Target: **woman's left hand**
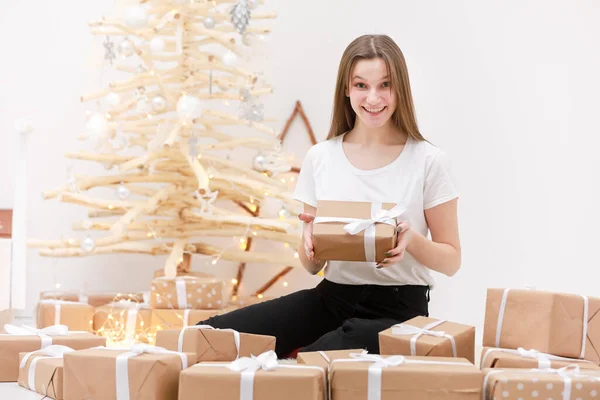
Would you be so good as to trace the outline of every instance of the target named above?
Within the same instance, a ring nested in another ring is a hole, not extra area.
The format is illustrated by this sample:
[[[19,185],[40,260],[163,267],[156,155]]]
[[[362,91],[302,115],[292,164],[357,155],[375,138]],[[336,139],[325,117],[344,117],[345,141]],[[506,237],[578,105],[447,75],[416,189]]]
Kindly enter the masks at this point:
[[[375,266],[379,269],[379,268],[386,267],[399,262],[403,259],[407,246],[412,236],[412,229],[407,222],[402,222],[397,225],[396,229],[397,235],[397,246],[385,253],[386,258],[379,263]]]

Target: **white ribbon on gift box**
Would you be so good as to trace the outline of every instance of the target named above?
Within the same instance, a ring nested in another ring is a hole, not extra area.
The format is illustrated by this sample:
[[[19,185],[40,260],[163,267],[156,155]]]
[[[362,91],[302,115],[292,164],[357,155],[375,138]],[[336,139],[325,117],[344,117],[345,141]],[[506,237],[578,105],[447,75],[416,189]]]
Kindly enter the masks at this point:
[[[215,328],[209,325],[195,325],[191,326],[188,326],[181,329],[178,340],[178,351],[183,352],[184,336],[185,331],[190,330],[196,329],[197,330],[201,329],[220,330],[218,331],[232,332],[234,337],[234,341],[236,348],[237,354],[235,359],[239,358],[240,350],[240,333],[232,329],[223,329]]]
[[[454,337],[442,331],[432,331],[431,329],[448,321],[444,320],[439,320],[431,323],[422,328],[407,324],[397,324],[392,326],[392,335],[413,335],[410,342],[410,346],[411,356],[416,356],[416,343],[419,337],[423,335],[426,335],[438,337],[445,337],[451,342],[453,357],[457,357],[456,343]]]
[[[59,325],[61,320],[61,309],[62,305],[82,305],[89,306],[88,304],[80,302],[75,302],[62,300],[52,299],[44,299],[39,301],[40,304],[49,304],[54,305],[54,311],[55,309],[54,318],[54,325]]]
[[[137,324],[137,319],[140,309],[149,309],[149,305],[145,303],[141,303],[126,301],[120,301],[116,302],[112,302],[104,306],[106,307],[118,309],[127,309],[127,318],[125,322],[125,334],[126,340],[131,342],[134,340]]]
[[[364,230],[364,240],[365,260],[369,262],[376,262],[376,247],[375,243],[376,235],[376,224],[381,223],[390,225],[396,228],[396,219],[406,211],[406,207],[398,205],[389,210],[383,210],[381,202],[373,202],[371,205],[371,219],[366,219],[335,217],[327,217],[319,216],[314,219],[313,224],[335,222],[346,223],[343,230],[352,235],[356,235]]]
[[[578,365],[572,365],[558,369],[549,368],[545,369],[541,369],[519,370],[519,373],[526,374],[556,374],[563,378],[564,385],[564,389],[562,392],[562,400],[571,400],[572,388],[572,377],[578,377],[587,378],[591,380],[600,382],[600,377],[582,373]],[[482,395],[482,400],[487,400],[487,391],[489,376],[504,372],[515,372],[514,370],[492,369],[485,375],[484,379]]]
[[[108,350],[111,351],[126,351],[123,353],[118,355],[116,359],[116,367],[115,371],[116,381],[116,400],[130,400],[130,391],[128,369],[128,361],[130,358],[138,356],[145,353],[152,354],[172,354],[177,355],[181,358],[182,370],[188,368],[188,362],[187,355],[181,352],[171,351],[164,348],[140,343],[134,345],[129,348],[117,348],[97,347],[92,349]]]
[[[22,359],[20,365],[20,369],[23,369],[26,365],[28,360],[32,355],[39,354],[43,354],[42,356],[34,358],[31,363],[28,372],[28,376],[26,384],[29,389],[35,391],[35,375],[37,363],[40,359],[59,359],[63,358],[64,354],[76,351],[70,347],[59,345],[51,345],[43,349],[27,353]]]
[[[508,294],[510,290],[508,287],[503,292],[499,313],[498,318],[496,332],[496,339],[495,344],[496,348],[500,348],[501,333],[505,311],[507,302]],[[586,345],[588,326],[589,302],[587,296],[580,295],[583,300],[584,313],[582,322],[583,326],[582,342],[581,351],[579,358],[583,359],[585,356]]]
[[[5,324],[4,329],[7,333],[1,335],[39,336],[41,340],[41,350],[51,345],[52,345],[52,336],[65,336],[70,334],[85,333],[89,333],[82,331],[70,331],[67,325],[54,325],[42,329],[38,329],[23,325],[19,326],[9,324]]]
[[[190,309],[186,309],[185,311],[184,309],[183,324],[183,328],[187,328],[189,325],[189,319]]]
[[[495,351],[516,355],[525,358],[537,359],[538,363],[538,368],[543,369],[547,369],[551,368],[552,361],[582,362],[591,364],[595,364],[590,361],[557,356],[551,354],[543,353],[533,349],[527,350],[523,348],[518,348],[517,350],[500,348],[488,348],[481,359],[480,368],[484,368],[485,362],[489,354]]]
[[[321,371],[322,375],[324,390],[324,400],[327,400],[327,382],[324,369],[322,367],[305,365],[293,365],[281,364],[278,362],[276,354],[272,349],[257,356],[239,358],[231,363],[209,363],[205,362],[194,365],[192,368],[205,367],[222,367],[227,368],[233,371],[241,373],[240,382],[240,400],[254,400],[254,379],[255,375],[258,370],[269,371],[273,371],[280,368],[299,369],[312,369]]]
[[[338,359],[331,361],[330,367],[335,363],[342,362],[372,362],[368,369],[368,373],[367,400],[381,400],[382,384],[382,372],[384,368],[397,366],[405,364],[434,365],[450,365],[467,366],[472,367],[471,363],[437,361],[415,360],[408,359],[404,356],[399,355],[395,356],[384,356],[372,354],[368,354],[364,351],[361,353],[350,353],[350,359]]]

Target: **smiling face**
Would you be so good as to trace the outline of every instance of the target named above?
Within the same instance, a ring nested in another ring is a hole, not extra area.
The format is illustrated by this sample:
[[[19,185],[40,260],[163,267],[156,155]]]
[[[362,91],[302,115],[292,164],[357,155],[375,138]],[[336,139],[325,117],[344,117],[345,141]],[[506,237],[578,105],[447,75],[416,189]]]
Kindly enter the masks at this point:
[[[373,58],[371,59],[362,59],[356,62],[351,74],[349,86],[346,94],[350,99],[351,106],[357,117],[356,123],[360,123],[369,128],[380,128],[391,122],[391,118],[395,111],[397,101],[395,92],[391,87],[391,82],[385,61],[381,58]]]

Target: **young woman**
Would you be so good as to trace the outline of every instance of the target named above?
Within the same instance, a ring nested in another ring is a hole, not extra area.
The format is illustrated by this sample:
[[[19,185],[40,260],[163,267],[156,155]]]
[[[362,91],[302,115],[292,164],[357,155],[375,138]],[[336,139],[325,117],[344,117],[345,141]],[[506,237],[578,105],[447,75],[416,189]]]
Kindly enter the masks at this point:
[[[200,322],[219,328],[230,328],[243,332],[276,336],[276,351],[279,357],[286,357],[295,350],[308,351],[365,348],[371,353],[379,353],[378,332],[419,315],[428,316],[429,289],[433,284],[430,269],[452,277],[460,268],[461,256],[457,216],[457,195],[444,162],[444,153],[424,139],[417,127],[407,68],[402,52],[390,37],[383,35],[365,35],[354,40],[344,52],[339,68],[334,101],[333,118],[327,140],[312,147],[305,158],[293,197],[304,203],[304,212],[299,217],[304,223],[303,246],[298,250],[303,267],[314,275],[325,267],[325,279],[314,289],[304,290],[273,300],[261,303]],[[326,262],[315,259],[312,241],[312,224],[316,212],[317,200],[334,200],[399,203],[408,207],[397,227],[398,244],[386,254],[387,258],[380,263],[333,261]]]

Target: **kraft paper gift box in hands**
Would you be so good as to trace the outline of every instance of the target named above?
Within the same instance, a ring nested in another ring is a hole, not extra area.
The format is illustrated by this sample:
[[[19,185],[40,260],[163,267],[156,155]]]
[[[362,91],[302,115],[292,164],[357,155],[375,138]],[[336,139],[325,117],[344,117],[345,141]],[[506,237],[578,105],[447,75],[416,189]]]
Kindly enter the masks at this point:
[[[315,259],[326,260],[369,262],[381,262],[386,258],[385,253],[395,247],[397,238],[396,229],[398,218],[406,211],[405,207],[391,203],[332,201],[320,200],[317,205],[316,217],[313,223],[313,242]]]
[[[516,349],[520,347],[563,357],[584,359],[596,362],[600,361],[600,298],[572,294],[556,293],[535,290],[517,289],[500,289],[490,288],[487,292],[483,337],[483,346],[488,347]]]

